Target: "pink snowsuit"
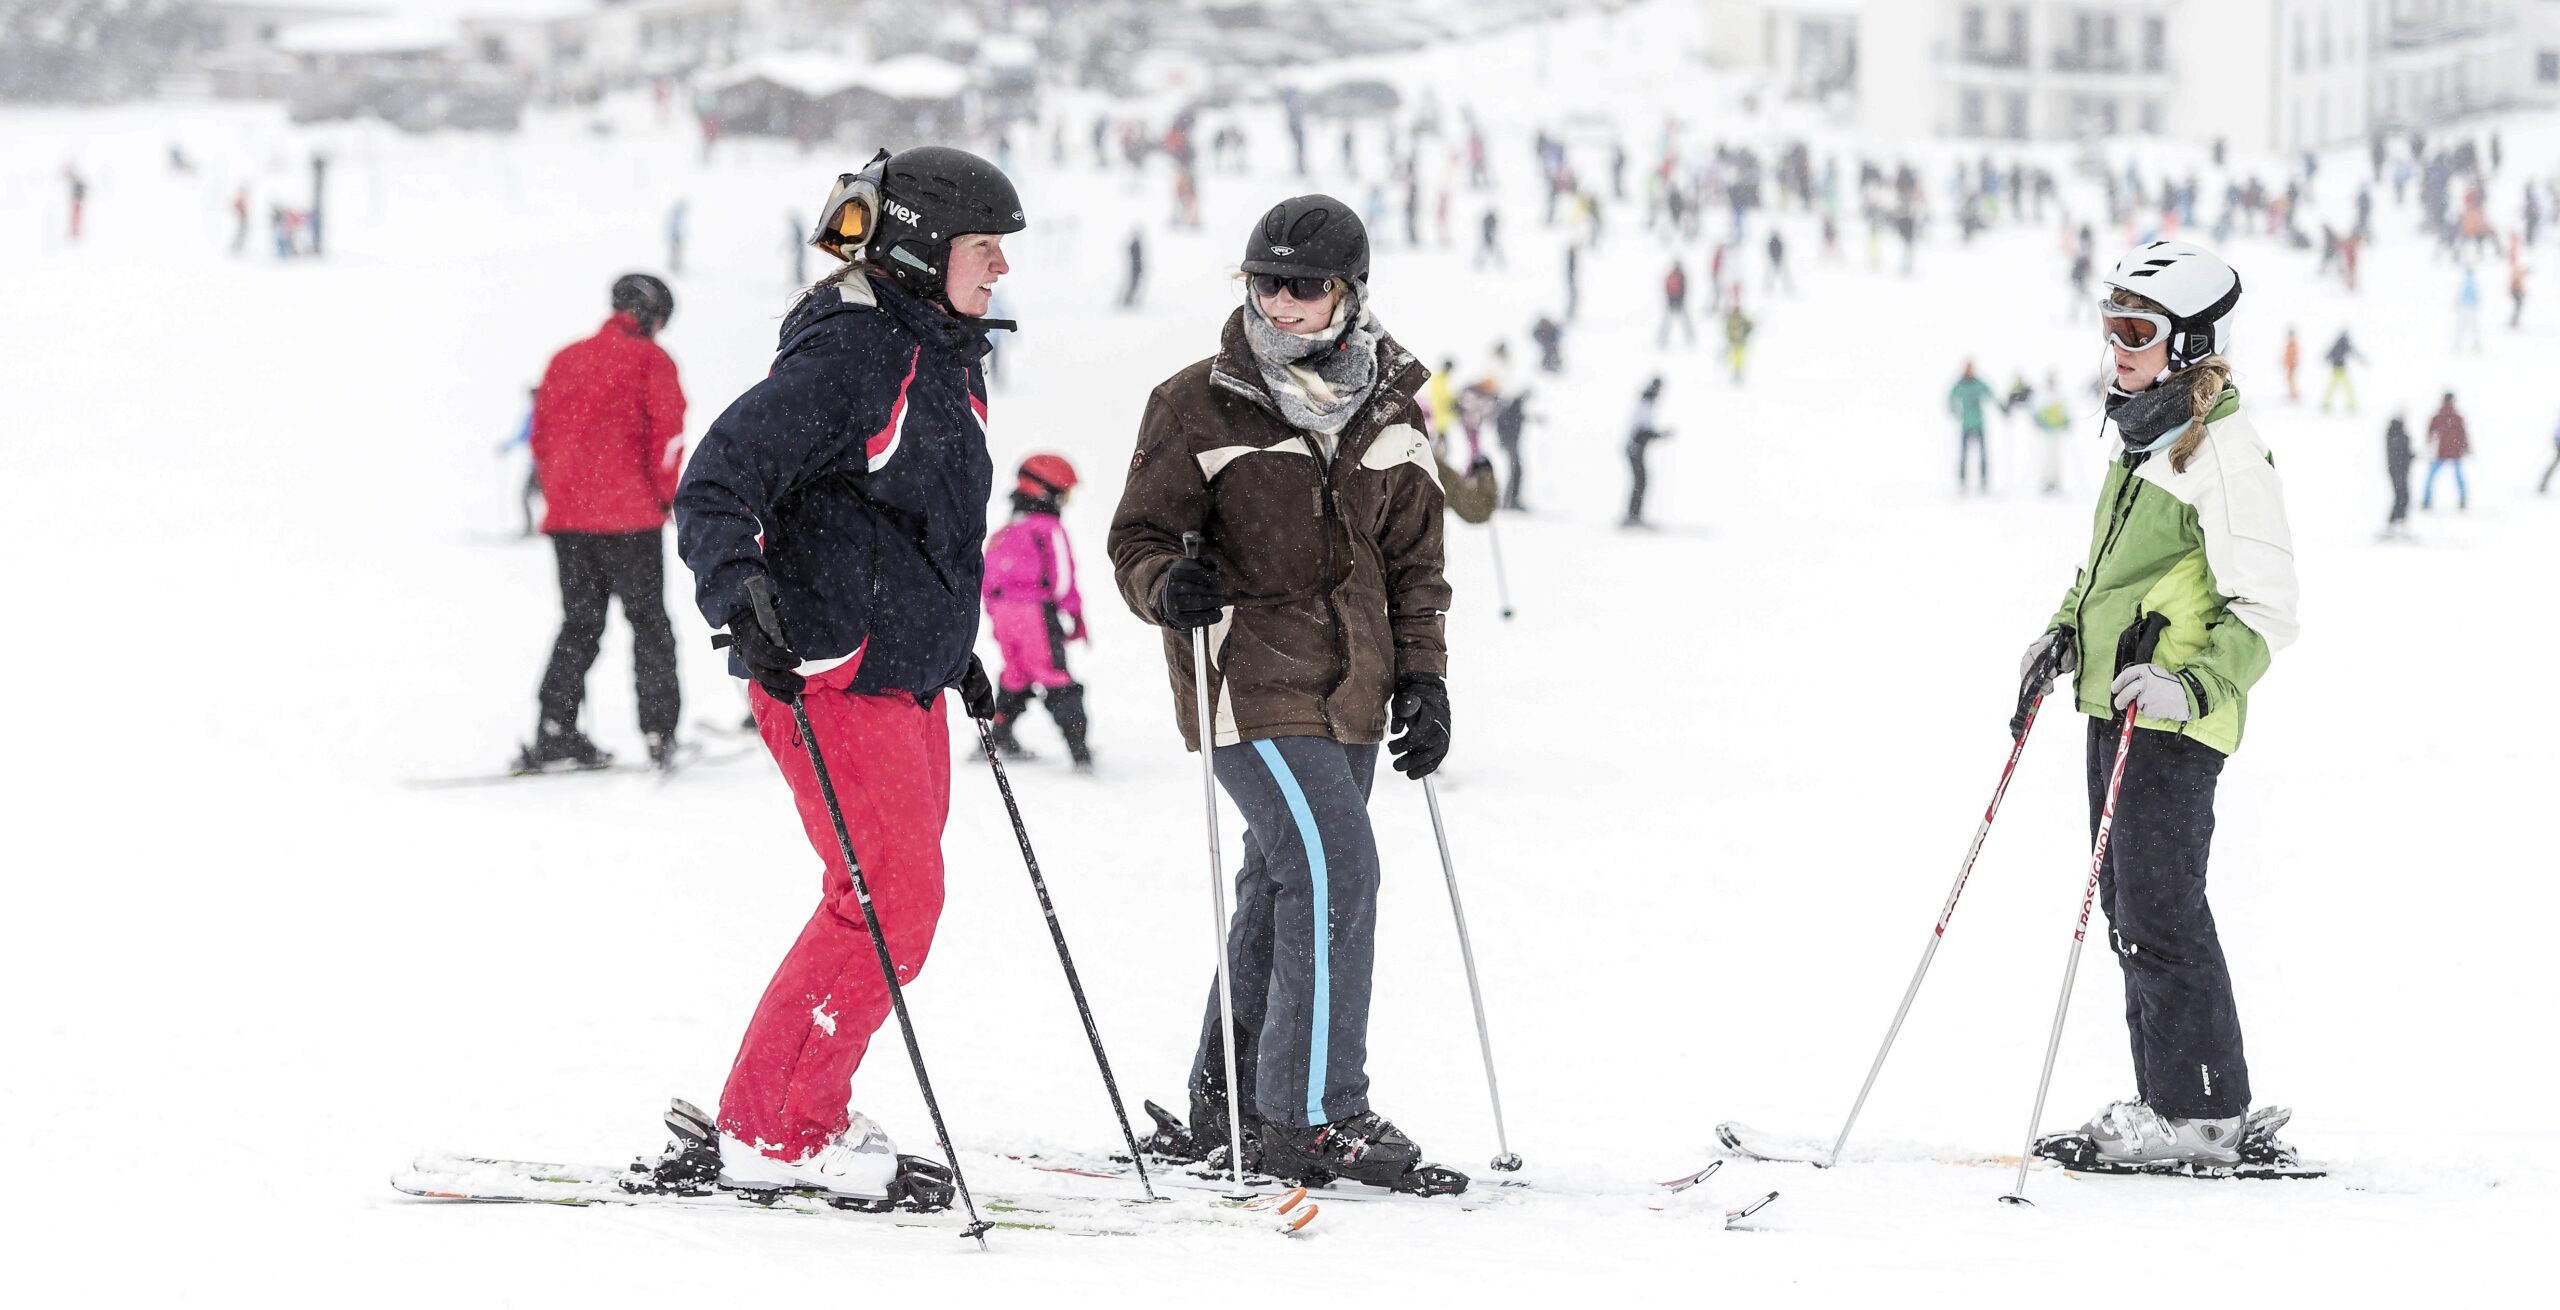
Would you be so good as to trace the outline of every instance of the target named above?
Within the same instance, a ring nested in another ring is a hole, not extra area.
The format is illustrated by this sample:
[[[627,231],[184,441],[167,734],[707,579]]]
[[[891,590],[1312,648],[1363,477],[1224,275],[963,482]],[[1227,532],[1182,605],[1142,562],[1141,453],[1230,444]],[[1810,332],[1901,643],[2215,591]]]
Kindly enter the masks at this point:
[[[1005,692],[1019,692],[1033,686],[1056,689],[1074,681],[1065,668],[1065,643],[1068,638],[1061,616],[1074,620],[1076,639],[1084,639],[1084,622],[1073,554],[1061,521],[1054,515],[1033,510],[997,531],[986,545],[982,597],[1004,662],[998,685]]]

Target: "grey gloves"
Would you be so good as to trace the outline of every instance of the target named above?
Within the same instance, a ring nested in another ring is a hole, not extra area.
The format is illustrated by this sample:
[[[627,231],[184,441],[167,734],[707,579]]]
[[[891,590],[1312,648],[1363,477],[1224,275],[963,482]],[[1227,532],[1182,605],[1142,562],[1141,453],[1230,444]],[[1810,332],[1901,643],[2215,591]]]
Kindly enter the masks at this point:
[[[2022,656],[2018,675],[2023,688],[2036,674],[2040,665],[2050,657],[2053,662],[2039,690],[2049,689],[2052,675],[2068,675],[2076,669],[2075,645],[2069,628],[2057,627],[2046,632],[2033,641]]]
[[[2159,720],[2185,722],[2194,716],[2194,704],[2186,683],[2178,676],[2153,663],[2143,663],[2126,667],[2112,682],[2112,704],[2120,713],[2130,708],[2140,715]]]

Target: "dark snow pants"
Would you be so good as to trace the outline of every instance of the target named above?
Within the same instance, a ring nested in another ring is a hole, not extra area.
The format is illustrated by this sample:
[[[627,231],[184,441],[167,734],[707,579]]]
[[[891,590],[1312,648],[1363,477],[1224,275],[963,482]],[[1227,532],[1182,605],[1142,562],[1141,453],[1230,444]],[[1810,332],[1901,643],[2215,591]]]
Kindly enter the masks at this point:
[[[674,635],[664,604],[662,532],[654,530],[632,533],[553,533],[564,618],[537,697],[544,719],[574,727],[584,697],[586,676],[598,654],[607,619],[608,601],[618,597],[634,635],[634,660],[641,730],[645,733],[673,733],[681,715]]]
[[[1379,862],[1366,808],[1379,748],[1316,737],[1289,737],[1216,748],[1213,765],[1220,784],[1246,818],[1245,857],[1235,881],[1236,901],[1228,937],[1239,1081],[1252,1090],[1247,1117],[1291,1126],[1328,1123],[1369,1110],[1365,1066]],[[1191,1086],[1195,1098],[1223,1105],[1225,1076],[1219,999],[1213,978]]]
[[[2246,1114],[2251,1097],[2236,1003],[2206,892],[2215,790],[2225,757],[2207,745],[2170,733],[2137,729],[2124,775],[2098,893],[2125,982],[2125,1009],[2139,1098],[2170,1118],[2223,1118]],[[2120,729],[2118,721],[2090,720],[2087,765],[2092,840],[2100,820]]]

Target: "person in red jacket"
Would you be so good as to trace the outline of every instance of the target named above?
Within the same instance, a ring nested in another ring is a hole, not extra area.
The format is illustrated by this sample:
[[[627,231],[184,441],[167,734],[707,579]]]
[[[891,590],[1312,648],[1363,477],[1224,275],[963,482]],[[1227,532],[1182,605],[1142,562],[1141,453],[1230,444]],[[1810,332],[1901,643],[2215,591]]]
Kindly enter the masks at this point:
[[[2438,411],[2430,419],[2428,434],[2433,446],[2433,455],[2421,498],[2421,509],[2431,510],[2436,476],[2450,465],[2457,494],[2457,509],[2467,511],[2467,481],[2464,475],[2463,461],[2469,453],[2466,422],[2456,410],[2454,393],[2446,392]]]
[[[685,402],[673,361],[653,339],[674,312],[672,292],[654,276],[629,273],[612,284],[612,315],[593,336],[562,349],[550,362],[534,397],[530,443],[546,506],[542,529],[555,545],[564,619],[540,686],[538,732],[517,763],[518,772],[603,767],[611,759],[577,728],[586,676],[598,653],[610,600],[618,598],[634,633],[639,718],[652,762],[663,769],[672,762],[680,708],[674,637],[663,601],[663,530],[679,482]]]

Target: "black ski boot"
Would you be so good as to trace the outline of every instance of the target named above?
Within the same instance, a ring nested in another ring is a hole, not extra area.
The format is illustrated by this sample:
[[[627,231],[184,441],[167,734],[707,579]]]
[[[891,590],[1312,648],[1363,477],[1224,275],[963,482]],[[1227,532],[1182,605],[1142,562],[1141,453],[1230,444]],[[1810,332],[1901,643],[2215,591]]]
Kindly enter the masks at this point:
[[[1326,1124],[1307,1126],[1266,1125],[1261,1163],[1275,1176],[1317,1186],[1337,1178],[1419,1195],[1449,1195],[1465,1191],[1470,1181],[1465,1174],[1423,1161],[1418,1147],[1389,1121],[1372,1111]]]
[[[1093,759],[1086,740],[1089,724],[1085,707],[1085,689],[1081,683],[1070,683],[1050,689],[1044,695],[1044,700],[1067,745],[1075,771],[1090,774],[1093,769]]]
[[[644,734],[651,765],[661,772],[673,772],[685,755],[682,744],[678,741],[673,731]]]
[[[612,757],[575,728],[544,718],[539,723],[535,742],[522,748],[512,772],[523,774],[557,771],[602,769],[612,764]]]
[[[1152,1159],[1167,1164],[1203,1166],[1195,1172],[1202,1176],[1224,1176],[1230,1172],[1227,1161],[1228,1123],[1226,1103],[1218,1097],[1194,1095],[1188,1124],[1152,1100],[1142,1104],[1155,1126],[1153,1133],[1141,1141],[1140,1149]],[[1242,1170],[1249,1175],[1263,1175],[1262,1123],[1248,1110],[1243,1119],[1245,1142]]]
[[[1155,1125],[1153,1133],[1141,1141],[1139,1150],[1152,1160],[1177,1164],[1197,1163],[1208,1151],[1197,1139],[1189,1126],[1171,1112],[1151,1101],[1145,1101],[1142,1107]]]
[[[1009,762],[1029,761],[1037,757],[1020,744],[1015,735],[1015,725],[1028,708],[1032,697],[1028,690],[1001,692],[996,699],[996,712],[989,724],[989,737],[1001,758]]]

